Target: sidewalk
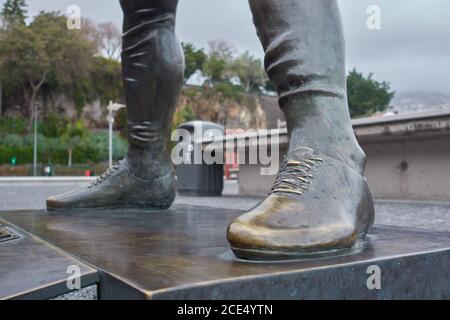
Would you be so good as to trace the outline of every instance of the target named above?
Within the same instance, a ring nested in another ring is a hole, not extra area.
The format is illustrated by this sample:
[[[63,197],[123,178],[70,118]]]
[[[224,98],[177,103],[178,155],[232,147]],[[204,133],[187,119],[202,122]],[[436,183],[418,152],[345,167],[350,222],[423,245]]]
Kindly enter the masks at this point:
[[[92,181],[96,177],[0,177],[0,187],[23,187],[46,186],[82,186]]]

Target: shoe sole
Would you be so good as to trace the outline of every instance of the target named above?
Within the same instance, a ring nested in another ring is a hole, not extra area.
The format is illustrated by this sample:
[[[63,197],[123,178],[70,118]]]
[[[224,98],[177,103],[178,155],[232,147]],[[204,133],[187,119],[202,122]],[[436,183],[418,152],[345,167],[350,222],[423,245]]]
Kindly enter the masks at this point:
[[[300,260],[306,260],[344,256],[358,253],[362,251],[366,242],[365,239],[365,234],[359,236],[357,241],[352,247],[329,250],[325,251],[305,252],[263,250],[232,247],[231,248],[236,257],[243,260],[262,261],[276,262],[277,261]]]

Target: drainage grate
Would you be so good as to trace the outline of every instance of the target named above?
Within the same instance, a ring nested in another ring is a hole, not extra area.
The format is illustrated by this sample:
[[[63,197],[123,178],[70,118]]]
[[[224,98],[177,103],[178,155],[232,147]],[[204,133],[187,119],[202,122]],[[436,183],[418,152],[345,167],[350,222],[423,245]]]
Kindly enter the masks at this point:
[[[2,225],[0,225],[0,243],[1,243],[19,238],[19,236],[13,232],[7,227]]]

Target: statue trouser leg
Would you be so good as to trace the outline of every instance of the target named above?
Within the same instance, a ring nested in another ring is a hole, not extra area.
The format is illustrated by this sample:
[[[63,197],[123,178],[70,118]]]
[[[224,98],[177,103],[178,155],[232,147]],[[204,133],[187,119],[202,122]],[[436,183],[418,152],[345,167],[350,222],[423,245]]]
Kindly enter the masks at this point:
[[[286,117],[290,141],[286,158],[282,163],[274,185],[268,197],[252,210],[233,221],[228,228],[228,239],[237,257],[260,259],[318,255],[349,249],[366,234],[374,219],[373,202],[363,174],[366,157],[357,142],[352,129],[347,103],[346,88],[344,42],[339,12],[336,1],[332,0],[249,0],[258,34],[265,51],[265,69],[278,91],[280,105]]]
[[[126,158],[118,165],[110,169],[102,176],[88,187],[47,199],[48,209],[75,209],[128,207],[133,208],[168,208],[175,198],[175,181],[168,146],[174,110],[183,85],[184,62],[181,47],[175,35],[175,19],[178,0],[121,0],[124,17],[123,49],[122,54],[123,80],[127,109],[129,150]]]

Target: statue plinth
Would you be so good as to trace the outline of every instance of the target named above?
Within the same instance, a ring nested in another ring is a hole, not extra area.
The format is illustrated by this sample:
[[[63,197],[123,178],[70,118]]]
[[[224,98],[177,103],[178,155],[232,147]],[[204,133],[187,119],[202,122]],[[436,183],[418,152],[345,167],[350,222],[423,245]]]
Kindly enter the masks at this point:
[[[68,277],[73,274],[67,272],[78,272],[80,282],[80,286],[85,287],[98,283],[99,279],[97,270],[74,258],[57,247],[53,246],[29,233],[14,226],[2,219],[0,213],[0,223],[6,235],[0,243],[0,299],[17,299],[36,300],[49,299],[66,293],[72,290],[67,285]],[[68,269],[69,266],[75,266],[76,269]],[[71,283],[76,284],[73,280]]]
[[[46,241],[43,257],[51,250],[62,256],[57,264],[51,264],[53,272],[65,280],[68,264],[79,264],[90,281],[84,281],[85,286],[99,280],[100,298],[172,299],[361,299],[450,298],[448,266],[450,262],[450,235],[446,233],[381,226],[375,227],[367,238],[364,250],[351,254],[317,259],[277,262],[254,262],[239,260],[231,253],[223,227],[242,212],[232,210],[204,207],[177,206],[165,211],[119,211],[63,212],[27,211],[1,213],[0,217],[6,220],[13,229],[24,230]],[[20,254],[11,256],[8,260],[0,259],[0,282],[13,275],[8,266],[17,273],[19,268],[29,268],[32,261],[39,258],[35,255]],[[377,266],[381,272],[381,291],[371,286],[371,276]],[[5,242],[9,245],[16,244],[15,251],[19,253],[30,240]],[[96,274],[76,258],[88,263],[100,271]],[[36,283],[43,280],[44,274],[32,273]],[[50,295],[44,285],[41,289],[41,298]],[[12,279],[17,281],[18,293],[24,291],[19,286],[23,279]],[[12,263],[15,259],[24,261]],[[64,251],[76,259],[67,256]]]

